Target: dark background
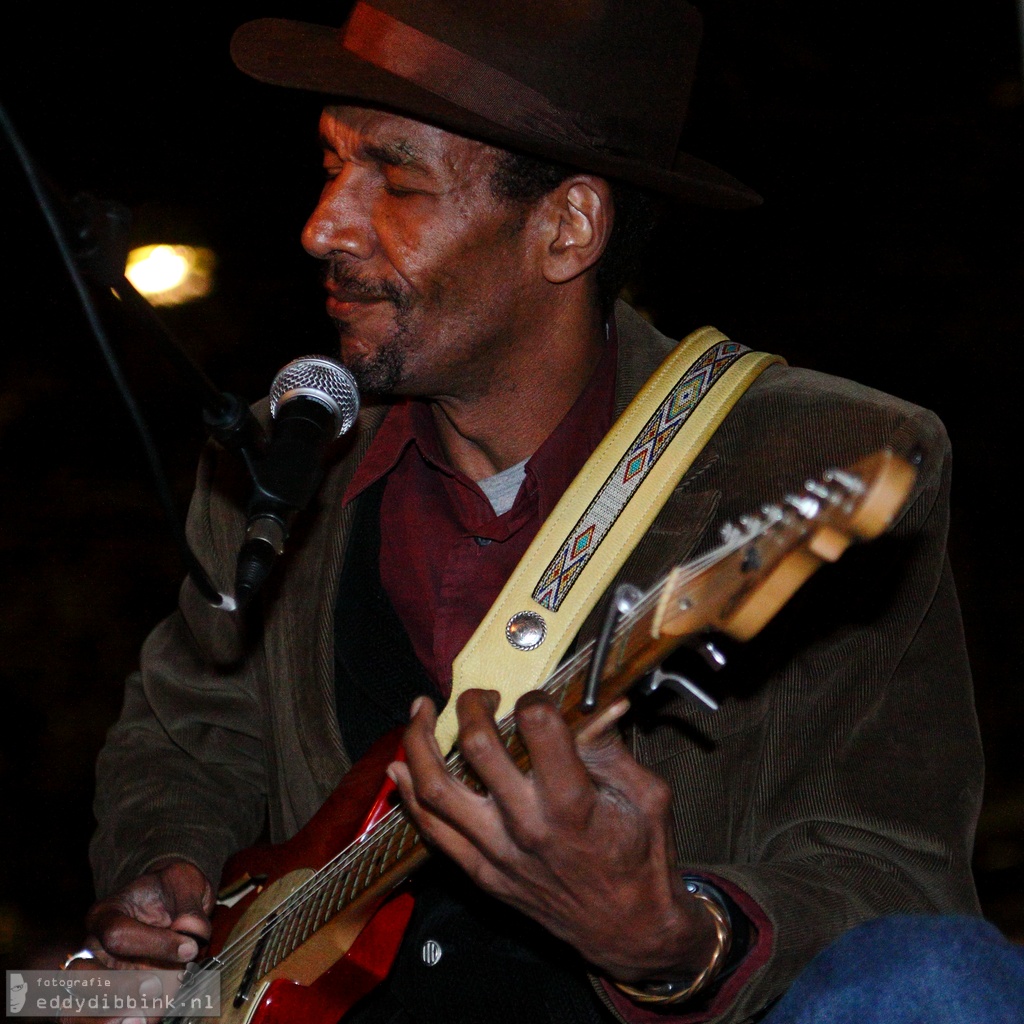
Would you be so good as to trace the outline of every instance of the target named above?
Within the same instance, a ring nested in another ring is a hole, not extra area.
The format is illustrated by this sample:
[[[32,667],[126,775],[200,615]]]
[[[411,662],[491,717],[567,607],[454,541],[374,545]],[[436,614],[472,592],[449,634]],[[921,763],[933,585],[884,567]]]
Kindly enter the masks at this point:
[[[710,322],[751,347],[781,352],[791,362],[849,376],[935,409],[950,429],[955,456],[951,553],[959,582],[987,751],[988,785],[975,865],[986,914],[1016,939],[1024,940],[1024,794],[1022,653],[1017,465],[1024,306],[1022,105],[1020,35],[1014,0],[988,0],[954,8],[895,0],[841,6],[803,0],[706,0],[706,36],[686,146],[733,172],[767,197],[762,209],[744,214],[673,213],[666,219],[633,290],[635,300],[670,335]],[[0,142],[0,310],[4,319],[0,357],[0,953],[7,966],[30,968],[75,945],[91,892],[86,858],[94,755],[119,707],[121,683],[149,626],[172,608],[181,570],[134,434],[7,140]],[[213,247],[219,258],[216,292],[201,302],[164,313],[165,320],[218,385],[254,401],[288,358],[333,348],[314,265],[300,250],[297,234],[320,185],[315,103],[250,82],[232,68],[226,52],[231,30],[248,17],[283,14],[336,24],[334,7],[227,4],[123,13],[23,4],[0,25],[0,99],[35,159],[65,191],[121,201],[132,210],[133,241],[197,242]],[[182,510],[186,504],[194,461],[204,436],[196,404],[149,340],[110,322],[138,397],[147,413]]]

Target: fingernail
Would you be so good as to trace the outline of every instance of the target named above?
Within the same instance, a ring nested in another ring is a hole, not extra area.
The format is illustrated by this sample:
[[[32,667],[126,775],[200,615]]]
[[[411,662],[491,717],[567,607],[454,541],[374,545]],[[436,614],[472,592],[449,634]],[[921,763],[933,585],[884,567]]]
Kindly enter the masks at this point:
[[[610,720],[616,720],[624,715],[630,709],[630,701],[624,698],[615,702],[608,708],[607,713]]]
[[[145,977],[139,984],[138,987],[139,994],[151,998],[159,997],[163,992],[163,984],[161,980],[158,976]]]
[[[427,698],[423,696],[419,696],[413,701],[410,710],[410,718],[415,717],[416,715],[422,707]]]
[[[194,940],[186,940],[180,944],[177,951],[179,959],[183,961],[188,961],[194,958],[198,952],[198,947]]]
[[[386,772],[387,777],[394,783],[397,785],[398,781],[397,773],[394,769],[394,762],[387,767]]]

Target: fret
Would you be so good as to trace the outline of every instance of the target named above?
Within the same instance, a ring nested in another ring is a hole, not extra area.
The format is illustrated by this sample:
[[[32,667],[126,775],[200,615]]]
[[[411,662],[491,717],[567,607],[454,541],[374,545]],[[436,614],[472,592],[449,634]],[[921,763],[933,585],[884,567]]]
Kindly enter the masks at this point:
[[[309,900],[302,900],[300,906],[293,910],[292,915],[294,922],[286,935],[286,950],[288,955],[303,942],[307,934],[313,911],[313,902]],[[311,886],[316,885],[316,876],[307,884]],[[298,897],[302,890],[295,895]]]
[[[345,871],[340,865],[332,869],[330,885],[325,887],[325,895],[321,911],[324,916],[323,924],[342,908],[343,904],[340,897],[340,891]]]
[[[392,855],[395,840],[398,830],[393,827],[388,830],[388,837],[384,852],[384,858],[382,862],[381,871],[383,873],[389,859]],[[401,853],[401,849],[399,849],[399,857]]]
[[[369,873],[368,866],[370,858],[364,854],[357,859],[354,875],[353,891],[354,897],[356,893],[361,894],[367,886]]]
[[[386,861],[386,848],[382,838],[374,842],[374,851],[368,865],[367,880],[368,885],[383,873]]]
[[[262,976],[281,960],[278,953],[280,938],[280,927],[283,921],[277,916],[269,930],[265,929],[265,935],[258,949],[258,954],[254,976],[258,978]]]
[[[306,940],[310,935],[316,932],[323,923],[320,919],[325,907],[325,902],[329,895],[329,886],[328,882],[331,876],[330,869],[325,869],[323,873],[317,876],[318,893],[310,903],[308,918],[304,925],[302,933],[302,941]]]
[[[289,897],[286,915],[279,941],[275,945],[272,967],[288,956],[299,944],[298,934],[303,917],[309,904],[301,900],[301,895],[313,882],[306,882]]]
[[[268,947],[273,945],[272,937],[277,930],[280,923],[279,910],[275,910],[266,920],[262,929],[254,951],[250,959],[250,966],[247,968],[240,987],[240,991],[248,992],[254,982],[268,972],[277,961],[270,964],[268,953]]]
[[[347,869],[344,873],[343,880],[339,893],[339,906],[347,906],[354,898],[353,876],[351,870]]]

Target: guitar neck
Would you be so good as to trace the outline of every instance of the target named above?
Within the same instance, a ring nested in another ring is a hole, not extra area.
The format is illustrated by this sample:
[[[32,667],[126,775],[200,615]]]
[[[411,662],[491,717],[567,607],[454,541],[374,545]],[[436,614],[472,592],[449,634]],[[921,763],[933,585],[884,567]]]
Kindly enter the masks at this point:
[[[861,461],[848,471],[831,471],[822,483],[808,482],[803,492],[723,530],[724,543],[701,559],[677,568],[623,612],[602,643],[595,701],[583,706],[595,648],[593,641],[565,661],[540,688],[554,699],[570,729],[576,733],[652,671],[678,646],[716,631],[744,641],[755,635],[823,561],[835,561],[854,539],[869,539],[884,531],[904,503],[916,476],[913,468],[886,450]],[[395,806],[297,889],[259,925],[259,954],[252,963],[258,977],[270,972],[333,918],[362,901],[377,901],[405,880],[428,855],[413,825],[399,806]],[[525,771],[530,759],[515,730],[514,715],[507,715],[497,726],[512,759]],[[479,784],[457,749],[447,759],[449,772],[479,789]],[[245,941],[253,942],[252,929]]]

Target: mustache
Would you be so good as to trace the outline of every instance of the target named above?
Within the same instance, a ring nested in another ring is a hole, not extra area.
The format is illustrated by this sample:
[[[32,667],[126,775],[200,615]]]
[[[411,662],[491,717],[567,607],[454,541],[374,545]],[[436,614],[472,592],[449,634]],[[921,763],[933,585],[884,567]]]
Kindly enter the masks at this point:
[[[382,278],[368,279],[359,275],[351,268],[339,263],[331,263],[324,267],[323,277],[325,286],[329,289],[347,293],[359,299],[369,301],[388,301],[400,308],[407,306],[409,301],[407,292],[394,283]]]

